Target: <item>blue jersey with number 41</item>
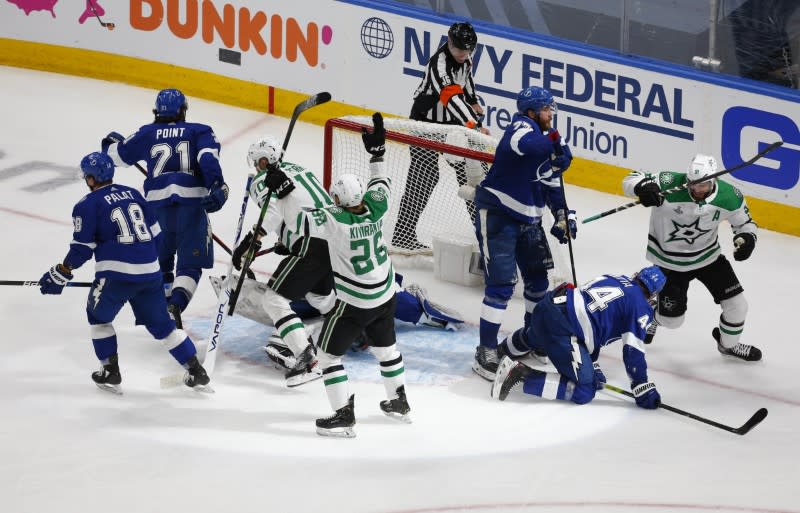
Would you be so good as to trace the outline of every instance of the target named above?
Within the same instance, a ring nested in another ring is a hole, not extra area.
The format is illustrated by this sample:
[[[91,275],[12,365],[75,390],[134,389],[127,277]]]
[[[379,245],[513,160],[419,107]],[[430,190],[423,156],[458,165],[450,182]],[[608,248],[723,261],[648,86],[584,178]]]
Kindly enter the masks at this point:
[[[160,278],[161,274],[157,256],[156,238],[162,231],[149,206],[140,193],[134,189],[123,185],[111,184],[90,192],[75,205],[72,212],[74,232],[65,264],[74,269],[79,267],[94,256],[96,262],[95,271],[96,278],[110,278],[126,281],[143,281]]]
[[[623,355],[626,365],[639,365],[645,368],[643,343],[647,327],[653,320],[653,310],[639,285],[626,276],[618,275],[603,275],[573,290],[567,295],[568,315],[576,333],[584,342],[589,352],[595,357],[601,347],[620,339],[627,348]]]

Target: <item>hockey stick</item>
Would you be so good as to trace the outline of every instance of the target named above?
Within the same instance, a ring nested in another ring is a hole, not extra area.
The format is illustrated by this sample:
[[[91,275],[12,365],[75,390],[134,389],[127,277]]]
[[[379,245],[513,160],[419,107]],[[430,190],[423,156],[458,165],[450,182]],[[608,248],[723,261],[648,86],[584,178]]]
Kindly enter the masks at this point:
[[[767,146],[748,161],[744,162],[732,167],[707,176],[695,182],[687,182],[679,186],[674,187],[661,192],[662,197],[683,190],[696,183],[703,182],[732,172],[752,164],[783,144],[783,141],[778,141]],[[581,221],[585,224],[590,222],[639,205],[641,202],[638,200],[595,215],[593,215]]]
[[[99,22],[101,26],[110,30],[114,30],[115,24],[111,22],[103,22],[98,13],[96,9],[95,0],[87,0],[87,6],[92,12]]]
[[[40,285],[39,281],[22,281],[4,280],[0,280],[0,286],[18,286],[37,287]],[[92,286],[92,282],[68,282],[64,285],[67,287],[83,287],[87,288]]]
[[[215,320],[206,343],[206,349],[203,364],[207,374],[211,375],[215,367],[217,350],[220,339],[223,322],[225,317],[224,313],[231,294],[230,287],[232,279],[233,262],[231,258],[226,275],[226,278],[221,287],[217,297],[218,301],[218,305],[215,311]],[[236,228],[234,240],[237,245],[241,236],[249,195],[251,185],[254,178],[254,174],[248,174],[247,179],[244,197],[242,202],[239,219]],[[184,373],[181,373],[161,378],[161,388],[170,388],[182,384]]]
[[[574,257],[571,232],[569,226],[569,209],[566,197],[563,175],[563,171],[560,177],[559,176],[560,188],[566,212],[566,219],[565,234],[567,238],[568,248],[569,252],[572,276],[574,285],[578,285],[575,268]],[[564,151],[559,141],[554,144],[554,154],[557,156],[563,155]],[[556,130],[553,134],[557,134]]]
[[[330,101],[331,97],[330,93],[326,92],[321,92],[305,100],[297,105],[294,110],[282,145],[282,154],[277,164],[279,165],[282,161],[294,128],[295,123],[301,114],[307,110],[316,106]],[[228,315],[233,315],[238,298],[240,293],[248,270],[254,258],[255,252],[256,237],[254,236],[245,254],[245,257],[237,284],[228,304]],[[262,226],[271,197],[271,191],[268,191],[264,204],[261,209],[258,221],[254,227],[253,234],[257,233]]]
[[[212,233],[212,238],[228,255],[232,255],[232,251],[222,240]],[[134,165],[144,176],[148,175],[147,171],[137,162],[135,162]]]
[[[672,412],[712,426],[735,434],[742,435],[746,434],[766,418],[769,411],[765,408],[761,408],[754,413],[743,425],[737,428],[729,426],[704,418],[683,410],[661,403],[658,407]],[[604,383],[604,388],[622,395],[636,399],[632,393],[612,385]]]

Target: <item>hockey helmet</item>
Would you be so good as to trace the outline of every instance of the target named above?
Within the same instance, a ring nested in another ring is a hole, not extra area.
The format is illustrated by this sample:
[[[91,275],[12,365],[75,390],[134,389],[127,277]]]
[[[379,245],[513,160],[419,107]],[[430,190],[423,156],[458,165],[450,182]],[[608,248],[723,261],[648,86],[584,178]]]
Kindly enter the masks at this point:
[[[81,161],[80,165],[84,178],[91,176],[98,183],[106,182],[113,179],[115,166],[112,159],[107,154],[99,152],[92,152],[84,157]]]
[[[532,110],[538,115],[541,110],[545,107],[550,107],[554,115],[557,113],[557,106],[551,93],[546,89],[536,86],[529,86],[518,93],[517,102],[517,108],[519,113],[526,114],[528,110]]]
[[[330,195],[336,202],[339,207],[355,207],[361,204],[363,197],[363,186],[360,180],[356,175],[350,174],[343,174],[334,180],[330,187]]]
[[[713,190],[715,179],[703,180],[708,176],[716,173],[718,169],[717,162],[713,156],[702,154],[697,154],[693,159],[688,168],[687,173],[687,179],[690,184],[688,188],[690,193],[695,200],[701,200],[706,198]]]
[[[657,266],[653,265],[642,269],[634,275],[633,279],[641,284],[650,296],[652,297],[658,294],[663,288],[666,282],[666,278],[662,270]]]
[[[448,31],[449,40],[454,47],[461,50],[465,50],[471,52],[475,49],[477,42],[477,35],[472,25],[467,22],[457,22],[452,24]]]
[[[253,144],[249,147],[247,156],[248,164],[260,169],[259,163],[262,158],[266,158],[268,166],[273,166],[279,162],[283,154],[283,150],[281,145],[276,138],[270,135],[266,135]]]
[[[188,103],[183,93],[177,89],[164,89],[159,92],[156,98],[155,105],[153,112],[158,118],[181,118],[185,117],[185,113],[188,108]]]

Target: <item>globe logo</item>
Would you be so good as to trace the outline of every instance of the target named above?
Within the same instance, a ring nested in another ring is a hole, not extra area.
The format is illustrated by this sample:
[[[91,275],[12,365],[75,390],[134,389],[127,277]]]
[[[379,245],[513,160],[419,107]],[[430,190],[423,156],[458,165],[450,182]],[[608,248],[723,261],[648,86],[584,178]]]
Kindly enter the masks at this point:
[[[361,27],[361,38],[362,46],[370,56],[380,59],[387,57],[391,52],[393,48],[394,42],[393,32],[387,23],[383,20],[377,17],[373,17],[366,20]]]

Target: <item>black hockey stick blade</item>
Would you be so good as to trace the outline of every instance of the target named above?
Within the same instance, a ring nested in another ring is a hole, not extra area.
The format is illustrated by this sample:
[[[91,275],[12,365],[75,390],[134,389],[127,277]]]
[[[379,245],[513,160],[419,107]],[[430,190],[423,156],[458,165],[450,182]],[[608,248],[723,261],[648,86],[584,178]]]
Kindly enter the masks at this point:
[[[39,285],[39,281],[32,281],[4,280],[0,280],[0,286],[15,286],[38,287]],[[92,286],[92,282],[69,282],[64,286],[69,287],[85,287],[87,288]]]
[[[772,151],[783,145],[783,141],[778,141],[768,145],[749,160],[705,177],[699,181],[704,181],[724,175],[748,166],[754,163]],[[639,205],[639,200],[614,208],[586,218],[582,220],[582,225],[593,221]],[[687,188],[693,182],[687,182],[679,186],[666,190],[661,193],[662,197]]]
[[[768,414],[768,410],[765,408],[761,408],[747,421],[740,427],[733,430],[734,433],[741,435],[745,435],[751,430],[759,424],[766,418]]]
[[[659,408],[664,409],[703,423],[735,434],[742,435],[747,433],[766,418],[768,412],[766,408],[761,408],[746,422],[740,427],[736,428],[722,424],[717,422],[671,406],[664,403],[660,403]],[[631,392],[609,384],[605,383],[603,385],[605,389],[630,398],[636,398]]]
[[[282,147],[284,154],[286,150],[295,124],[300,115],[307,110],[321,104],[326,103],[331,100],[331,96],[329,92],[320,92],[308,98],[296,106],[293,112],[284,140]]]

